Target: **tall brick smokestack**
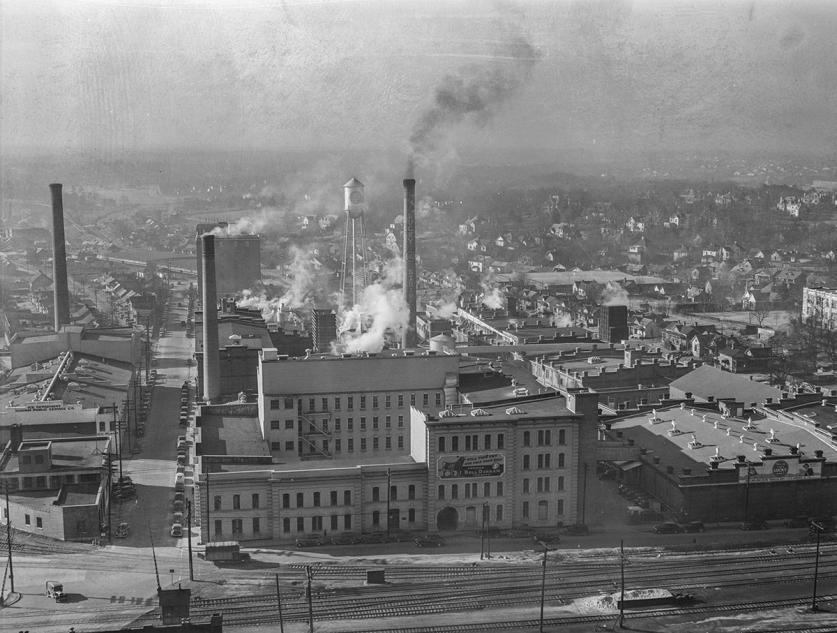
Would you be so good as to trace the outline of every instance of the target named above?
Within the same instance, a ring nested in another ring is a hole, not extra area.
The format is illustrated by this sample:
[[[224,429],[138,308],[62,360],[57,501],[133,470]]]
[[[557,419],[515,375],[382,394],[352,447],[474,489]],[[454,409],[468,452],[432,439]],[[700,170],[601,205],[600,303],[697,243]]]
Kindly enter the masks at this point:
[[[203,344],[203,398],[208,402],[216,402],[220,395],[220,381],[217,300],[215,256],[215,235],[205,234],[201,237],[202,243],[202,280],[203,322],[202,326]]]
[[[63,208],[62,184],[55,183],[49,185],[51,191],[53,228],[53,274],[54,296],[54,322],[55,332],[59,331],[62,325],[70,324],[69,290],[68,284]]]
[[[413,178],[403,179],[404,194],[403,241],[404,273],[403,284],[404,298],[409,310],[408,323],[402,334],[402,347],[406,349],[415,347],[417,343],[416,336],[416,305],[417,301],[416,278],[416,248],[415,225],[415,182]]]

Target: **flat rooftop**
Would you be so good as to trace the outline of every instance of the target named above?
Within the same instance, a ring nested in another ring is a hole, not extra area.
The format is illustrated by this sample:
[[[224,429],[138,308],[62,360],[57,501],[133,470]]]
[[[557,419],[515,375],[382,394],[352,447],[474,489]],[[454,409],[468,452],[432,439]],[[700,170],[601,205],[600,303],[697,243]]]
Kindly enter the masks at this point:
[[[837,461],[837,448],[824,438],[802,427],[772,419],[753,420],[752,428],[748,428],[748,419],[724,418],[719,412],[697,409],[673,407],[656,410],[657,419],[652,421],[653,414],[647,412],[613,422],[611,434],[621,430],[623,437],[633,439],[637,447],[647,449],[649,455],[660,457],[661,463],[679,468],[707,469],[717,453],[720,458],[719,468],[732,468],[739,455],[743,455],[749,460],[760,460],[764,449],[771,448],[774,455],[790,455],[790,449],[798,444],[800,453],[813,458],[815,450],[822,450],[827,461]],[[689,447],[693,439],[698,441],[694,448]],[[774,442],[768,441],[773,436]]]
[[[38,438],[38,441],[47,441],[51,443],[51,460],[52,464],[51,471],[62,470],[100,468],[102,464],[103,455],[107,450],[109,436],[96,436],[98,437],[74,438]],[[2,472],[6,474],[19,473],[19,453],[10,453],[8,459],[2,468]],[[24,442],[27,442],[27,438],[24,434]],[[50,473],[46,470],[41,472]]]
[[[237,417],[201,412],[201,454],[206,455],[226,455],[271,456],[267,443],[262,437],[258,417]]]
[[[522,417],[535,418],[562,417],[577,416],[567,408],[566,399],[562,396],[555,395],[550,397],[543,397],[539,399],[527,399],[523,397],[513,401],[509,401],[499,404],[470,407],[454,407],[451,413],[444,411],[438,416],[427,416],[427,424],[444,423],[459,419],[467,418],[469,422],[476,421],[494,422],[499,421],[516,421]]]

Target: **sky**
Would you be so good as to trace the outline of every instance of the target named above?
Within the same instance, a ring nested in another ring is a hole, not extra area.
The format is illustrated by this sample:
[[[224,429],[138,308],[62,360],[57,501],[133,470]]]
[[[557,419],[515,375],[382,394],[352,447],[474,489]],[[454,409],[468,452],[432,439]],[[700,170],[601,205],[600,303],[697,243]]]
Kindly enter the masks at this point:
[[[388,149],[414,154],[419,162],[470,147],[486,152],[534,149],[620,153],[681,150],[831,153],[837,145],[837,6],[835,1],[602,0],[493,2],[489,0],[434,1],[358,0],[327,1],[185,0],[0,0],[0,147],[30,147],[48,152],[77,151],[104,156],[148,150],[187,149]]]

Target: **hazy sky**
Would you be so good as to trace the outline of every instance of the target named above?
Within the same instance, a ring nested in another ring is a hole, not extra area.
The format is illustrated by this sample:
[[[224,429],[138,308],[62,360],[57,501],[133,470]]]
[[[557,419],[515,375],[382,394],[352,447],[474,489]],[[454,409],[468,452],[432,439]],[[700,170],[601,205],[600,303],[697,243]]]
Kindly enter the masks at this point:
[[[398,1],[96,0],[1,0],[2,147],[35,146],[54,152],[75,148],[107,157],[138,149],[183,148],[387,147],[407,151],[411,142],[426,153],[445,153],[464,143],[491,151],[509,148],[595,149],[605,152],[660,149],[834,151],[837,138],[837,2],[672,0],[668,1]]]

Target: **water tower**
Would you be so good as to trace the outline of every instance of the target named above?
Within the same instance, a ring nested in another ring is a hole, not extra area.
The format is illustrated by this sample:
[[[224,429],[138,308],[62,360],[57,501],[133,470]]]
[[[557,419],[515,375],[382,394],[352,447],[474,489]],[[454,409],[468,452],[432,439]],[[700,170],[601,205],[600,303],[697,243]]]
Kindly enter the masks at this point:
[[[364,216],[366,205],[364,186],[359,180],[353,178],[344,185],[344,210],[346,214],[346,226],[341,281],[341,304],[352,306],[359,302],[362,293],[367,284],[367,270]]]

